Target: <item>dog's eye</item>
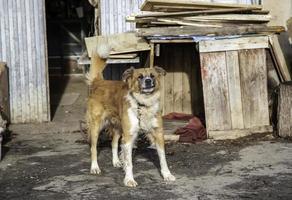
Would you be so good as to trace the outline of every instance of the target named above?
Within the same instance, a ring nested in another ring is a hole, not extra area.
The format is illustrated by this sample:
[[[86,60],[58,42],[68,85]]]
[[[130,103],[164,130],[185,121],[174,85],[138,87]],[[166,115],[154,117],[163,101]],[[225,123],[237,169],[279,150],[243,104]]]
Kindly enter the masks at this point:
[[[154,76],[151,72],[150,77],[153,78],[154,78]]]
[[[138,77],[139,79],[143,79],[143,75],[141,73]]]

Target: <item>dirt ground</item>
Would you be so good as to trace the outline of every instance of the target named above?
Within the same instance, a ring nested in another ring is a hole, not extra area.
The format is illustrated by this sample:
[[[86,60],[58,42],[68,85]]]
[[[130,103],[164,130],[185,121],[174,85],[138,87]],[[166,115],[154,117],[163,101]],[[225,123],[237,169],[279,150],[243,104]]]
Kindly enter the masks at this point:
[[[84,111],[84,100],[81,96],[73,106],[64,106],[56,109],[56,117],[53,122],[35,125],[14,125],[10,127],[11,133],[11,139],[4,144],[4,157],[0,164],[0,199],[14,200],[27,199],[31,200],[38,199],[54,200],[59,199],[67,200],[92,199],[117,199],[121,200],[136,199],[189,199],[193,200],[222,199],[263,199],[267,200],[284,199],[292,199],[292,143],[286,140],[276,139],[268,134],[255,135],[234,141],[208,141],[196,144],[190,144],[170,143],[166,145],[167,159],[171,170],[178,180],[172,183],[165,183],[160,175],[158,157],[155,150],[147,147],[147,143],[139,142],[134,152],[134,176],[139,185],[134,189],[123,187],[123,170],[112,167],[110,142],[103,137],[99,147],[100,151],[98,159],[102,171],[100,175],[89,175],[90,159],[89,145],[85,143],[82,135],[79,131],[79,120]],[[81,87],[73,84],[72,87]],[[83,90],[84,95],[87,90]]]

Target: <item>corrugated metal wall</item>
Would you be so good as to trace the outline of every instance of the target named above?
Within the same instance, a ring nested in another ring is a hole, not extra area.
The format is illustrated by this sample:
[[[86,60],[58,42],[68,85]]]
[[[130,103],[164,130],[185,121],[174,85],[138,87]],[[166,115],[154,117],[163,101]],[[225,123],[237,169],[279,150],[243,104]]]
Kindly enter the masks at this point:
[[[126,23],[125,18],[126,16],[131,14],[132,13],[139,12],[139,9],[140,5],[145,1],[143,0],[100,0],[100,25],[101,35],[105,35],[109,34],[120,33],[131,30],[135,27],[133,23]]]
[[[47,58],[46,37],[45,8],[45,0],[0,0],[0,60],[6,62],[9,69],[10,100],[11,118],[12,123],[40,122],[47,121],[50,119],[48,88]]]

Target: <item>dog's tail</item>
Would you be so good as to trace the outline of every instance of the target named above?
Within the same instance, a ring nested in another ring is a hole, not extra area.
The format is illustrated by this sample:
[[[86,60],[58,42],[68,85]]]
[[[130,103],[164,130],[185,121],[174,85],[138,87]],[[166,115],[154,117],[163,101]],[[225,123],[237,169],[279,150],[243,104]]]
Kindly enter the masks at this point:
[[[86,76],[88,86],[89,85],[91,85],[94,80],[103,80],[103,71],[106,66],[106,60],[108,57],[111,49],[108,43],[102,43],[97,46],[96,50],[92,52],[91,60],[91,64],[90,69]]]

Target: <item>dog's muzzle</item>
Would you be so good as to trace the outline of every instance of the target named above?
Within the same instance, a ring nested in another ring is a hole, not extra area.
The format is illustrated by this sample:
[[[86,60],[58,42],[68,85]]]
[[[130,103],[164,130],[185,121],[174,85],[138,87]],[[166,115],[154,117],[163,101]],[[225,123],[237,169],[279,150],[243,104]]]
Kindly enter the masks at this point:
[[[144,93],[148,94],[153,92],[155,88],[155,83],[154,79],[148,76],[144,77],[140,82],[142,91],[142,93]]]

